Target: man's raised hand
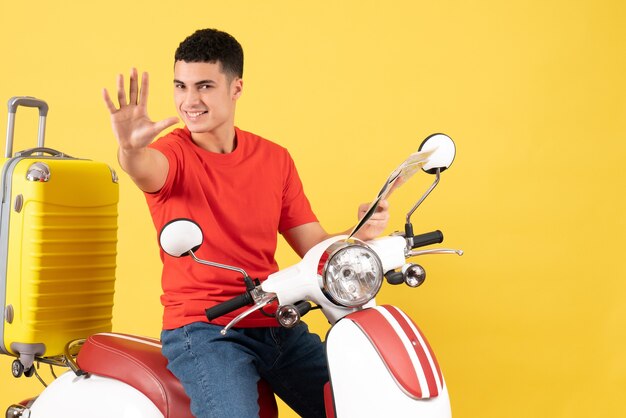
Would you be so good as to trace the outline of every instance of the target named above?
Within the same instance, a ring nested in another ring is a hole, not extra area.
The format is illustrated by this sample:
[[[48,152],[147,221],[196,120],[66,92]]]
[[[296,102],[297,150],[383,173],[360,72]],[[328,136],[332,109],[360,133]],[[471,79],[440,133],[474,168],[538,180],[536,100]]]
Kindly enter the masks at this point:
[[[152,142],[159,133],[178,122],[178,118],[172,117],[154,123],[147,114],[147,103],[149,87],[149,80],[147,71],[142,74],[141,87],[139,90],[138,71],[133,68],[130,75],[129,97],[127,98],[122,74],[118,75],[117,82],[117,92],[119,108],[115,105],[106,89],[103,90],[103,97],[106,105],[111,115],[112,128],[118,140],[121,152],[133,152],[144,148]]]

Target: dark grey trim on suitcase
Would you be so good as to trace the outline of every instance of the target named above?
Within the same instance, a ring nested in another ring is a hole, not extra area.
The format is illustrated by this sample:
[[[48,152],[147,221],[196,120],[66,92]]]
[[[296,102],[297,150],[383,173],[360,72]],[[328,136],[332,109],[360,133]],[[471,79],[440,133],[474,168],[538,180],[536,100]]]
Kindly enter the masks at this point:
[[[6,162],[2,170],[1,188],[2,194],[2,198],[0,214],[0,231],[6,232],[0,235],[0,278],[3,282],[0,288],[0,301],[2,304],[2,320],[0,324],[0,351],[5,354],[10,354],[8,350],[4,345],[4,324],[6,320],[6,282],[7,268],[8,246],[10,208],[11,204],[10,200],[11,192],[11,187],[12,173],[15,166],[21,158],[12,158]]]
[[[9,99],[7,104],[8,108],[8,116],[5,155],[5,158],[10,158],[4,165],[2,173],[2,180],[0,185],[2,194],[2,198],[0,216],[0,231],[6,231],[3,237],[0,233],[0,280],[2,280],[2,286],[0,286],[0,301],[2,304],[0,322],[0,351],[6,354],[10,354],[4,345],[4,325],[6,318],[6,278],[7,268],[9,216],[10,212],[11,202],[5,200],[10,200],[11,192],[11,184],[12,174],[9,174],[9,181],[7,186],[7,173],[12,173],[14,167],[21,158],[12,158],[13,143],[14,137],[15,119],[17,110],[20,106],[29,107],[35,107],[39,109],[38,141],[36,146],[44,148],[46,120],[49,108],[46,102],[37,98],[28,96],[16,96]]]
[[[12,176],[15,166],[25,157],[15,157],[8,160],[4,165],[2,170],[1,185],[2,198],[1,202],[0,217],[0,280],[4,281],[0,289],[0,302],[2,302],[2,320],[0,323],[0,350],[5,354],[11,354],[4,345],[4,324],[6,320],[6,281],[7,273],[8,251],[9,226],[11,207],[11,194]]]

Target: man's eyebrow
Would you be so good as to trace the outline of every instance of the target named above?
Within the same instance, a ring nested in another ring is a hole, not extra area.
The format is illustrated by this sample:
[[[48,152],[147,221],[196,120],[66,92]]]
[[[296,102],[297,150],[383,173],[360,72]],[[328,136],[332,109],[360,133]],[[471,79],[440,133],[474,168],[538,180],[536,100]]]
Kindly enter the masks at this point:
[[[216,84],[216,82],[212,80],[201,80],[193,84],[196,85],[196,86],[208,84]],[[184,85],[186,84],[182,81],[175,79],[173,81],[174,84],[180,84]]]

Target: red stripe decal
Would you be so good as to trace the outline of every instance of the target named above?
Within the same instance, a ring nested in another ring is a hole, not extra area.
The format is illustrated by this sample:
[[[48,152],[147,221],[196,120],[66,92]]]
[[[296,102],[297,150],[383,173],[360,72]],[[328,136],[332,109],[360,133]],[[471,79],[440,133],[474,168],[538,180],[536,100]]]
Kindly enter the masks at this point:
[[[421,332],[415,324],[413,324],[418,331],[422,339],[425,343],[426,347],[423,346],[415,334],[413,330],[403,315],[399,311],[397,308],[387,305],[381,306],[388,311],[398,323],[411,342],[412,346],[414,348],[427,381],[430,397],[436,397],[439,393],[439,388],[436,381],[432,367],[424,350],[428,350],[431,357],[439,373],[439,377],[441,382],[441,375],[435,358],[426,340]]]
[[[427,347],[436,369],[439,376],[439,380],[441,383],[441,388],[443,388],[443,378],[441,370],[434,352],[431,347],[428,341],[422,332],[416,324],[411,320],[411,321],[419,333]]]
[[[419,399],[422,399],[422,390],[413,363],[400,338],[395,330],[381,313],[374,309],[366,309],[349,315],[345,318],[351,320],[367,335],[394,378],[402,388],[412,396]]]

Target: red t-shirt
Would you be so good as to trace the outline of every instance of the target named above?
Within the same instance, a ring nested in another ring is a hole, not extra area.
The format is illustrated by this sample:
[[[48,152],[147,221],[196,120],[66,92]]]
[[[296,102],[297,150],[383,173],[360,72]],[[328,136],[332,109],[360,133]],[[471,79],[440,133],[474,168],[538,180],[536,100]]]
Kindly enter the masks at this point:
[[[233,152],[226,154],[213,153],[198,147],[193,141],[187,128],[175,130],[150,145],[164,154],[169,162],[169,171],[165,184],[159,192],[145,194],[157,233],[168,222],[177,218],[192,219],[200,225],[205,240],[196,254],[199,258],[242,268],[253,278],[264,280],[279,268],[274,258],[277,242],[277,234],[303,224],[317,221],[303,190],[295,165],[286,149],[251,133],[236,129],[237,146]],[[172,329],[197,321],[208,322],[203,310],[246,291],[243,279],[239,273],[198,264],[189,257],[174,258],[160,251],[163,264],[161,301],[164,307],[163,329]],[[275,320],[257,312],[237,325],[243,327],[276,326]],[[211,322],[225,326],[240,310]]]

